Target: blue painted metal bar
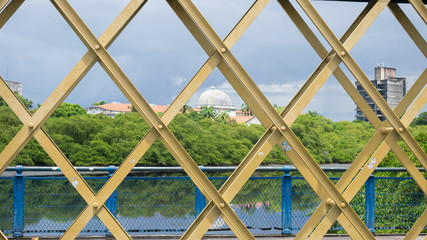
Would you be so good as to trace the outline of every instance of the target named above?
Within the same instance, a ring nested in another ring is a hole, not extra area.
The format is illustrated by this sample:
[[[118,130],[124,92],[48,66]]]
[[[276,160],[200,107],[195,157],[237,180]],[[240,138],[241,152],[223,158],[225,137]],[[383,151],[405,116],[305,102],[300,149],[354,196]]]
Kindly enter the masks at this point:
[[[25,187],[24,178],[22,174],[23,168],[22,166],[16,166],[16,174],[14,180],[14,190],[13,188],[14,193],[13,198],[14,202],[13,209],[13,236],[16,237],[21,237],[23,236],[24,226],[24,205]]]
[[[116,217],[117,215],[117,191],[116,189],[108,199],[107,198],[106,205],[107,207],[112,214]],[[109,173],[108,178],[109,178],[113,175],[117,168],[114,166],[109,166]]]
[[[197,218],[198,215],[202,212],[206,205],[206,199],[204,195],[202,193],[196,185],[195,187],[195,217]],[[202,166],[200,166],[200,168],[203,172],[204,171],[204,167]]]
[[[117,188],[107,200],[105,204],[106,206],[113,215],[115,217],[117,217],[117,198],[118,200],[117,192]],[[108,168],[109,172],[108,179],[113,175],[117,168],[118,167],[113,166],[109,166]],[[106,236],[112,236],[111,232],[107,230]]]
[[[292,178],[290,174],[290,168],[285,168],[285,173],[283,177],[282,184],[282,234],[285,235],[291,235],[292,225]]]
[[[368,179],[365,184],[365,197],[366,205],[365,210],[366,208],[366,224],[369,230],[373,233],[375,233],[375,178],[372,174]]]

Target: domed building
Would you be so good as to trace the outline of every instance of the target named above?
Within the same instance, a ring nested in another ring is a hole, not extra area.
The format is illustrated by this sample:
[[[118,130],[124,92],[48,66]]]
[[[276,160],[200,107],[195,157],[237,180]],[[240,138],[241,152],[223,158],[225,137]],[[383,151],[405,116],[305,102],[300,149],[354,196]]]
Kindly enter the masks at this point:
[[[220,112],[228,111],[228,115],[231,117],[235,117],[236,115],[236,107],[232,105],[232,102],[230,98],[227,94],[220,90],[216,89],[212,86],[210,89],[202,93],[198,101],[198,105],[195,107],[200,108],[203,106],[212,106],[217,112],[222,113]]]

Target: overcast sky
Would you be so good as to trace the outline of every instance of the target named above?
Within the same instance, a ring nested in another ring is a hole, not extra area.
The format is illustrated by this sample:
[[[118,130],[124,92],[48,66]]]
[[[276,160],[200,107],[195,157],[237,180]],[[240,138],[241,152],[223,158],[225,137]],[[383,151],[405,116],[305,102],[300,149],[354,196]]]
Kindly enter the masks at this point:
[[[110,48],[109,52],[150,104],[165,105],[171,103],[208,57],[164,0],[150,0]],[[75,34],[49,1],[43,0],[25,1],[18,11],[0,31],[0,76],[11,81],[23,82],[23,95],[33,101],[35,106],[42,103],[75,65],[87,50]],[[232,49],[233,53],[273,105],[285,106],[321,61],[276,1],[272,0],[248,30]],[[352,55],[369,78],[373,78],[374,67],[383,62],[385,66],[397,68],[397,76],[406,77],[410,87],[426,67],[426,59],[409,38],[387,8],[375,22],[351,52]],[[86,108],[99,101],[113,102],[129,102],[97,63],[65,101],[79,104]],[[222,38],[226,36],[253,2],[246,0],[196,0],[195,4]],[[354,120],[355,105],[335,79],[331,78],[304,111],[314,110],[334,120]],[[69,2],[89,26],[96,36],[100,36],[129,1],[95,0],[78,1],[74,0]],[[342,35],[367,3],[312,1],[313,4],[338,37]],[[194,107],[201,93],[213,86],[226,92],[232,98],[233,104],[239,108],[243,102],[218,70],[215,70],[188,103]],[[409,4],[400,5],[426,39],[427,29],[422,21]],[[340,66],[354,83],[354,77],[350,75],[344,65]],[[316,31],[328,50],[331,49]],[[302,12],[295,2],[292,2],[297,9]]]

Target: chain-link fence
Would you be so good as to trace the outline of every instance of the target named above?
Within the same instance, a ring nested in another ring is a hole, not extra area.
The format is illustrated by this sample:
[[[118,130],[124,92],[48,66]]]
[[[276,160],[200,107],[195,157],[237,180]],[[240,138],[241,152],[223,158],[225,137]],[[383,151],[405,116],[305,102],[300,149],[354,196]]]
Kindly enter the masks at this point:
[[[127,177],[107,201],[106,206],[130,234],[148,234],[181,233],[186,230],[208,202],[188,177]],[[0,227],[5,233],[17,235],[62,235],[87,205],[68,180],[63,177],[24,177],[19,174],[14,178],[0,178]],[[234,198],[230,205],[247,227],[255,234],[295,234],[300,230],[321,201],[303,178],[282,173],[269,177],[252,177]],[[427,206],[427,198],[411,178],[371,177],[350,203],[355,211],[371,230],[380,231],[389,230],[408,231]],[[109,234],[102,221],[94,217],[84,229],[82,234],[99,235]],[[87,177],[86,181],[96,193],[109,177]],[[222,219],[218,218],[210,229],[211,233],[226,233],[231,230]],[[226,180],[226,177],[209,177],[213,184],[219,189]],[[330,230],[337,231],[343,229],[336,222]],[[335,184],[339,178],[330,178]],[[369,195],[365,189],[369,189]]]

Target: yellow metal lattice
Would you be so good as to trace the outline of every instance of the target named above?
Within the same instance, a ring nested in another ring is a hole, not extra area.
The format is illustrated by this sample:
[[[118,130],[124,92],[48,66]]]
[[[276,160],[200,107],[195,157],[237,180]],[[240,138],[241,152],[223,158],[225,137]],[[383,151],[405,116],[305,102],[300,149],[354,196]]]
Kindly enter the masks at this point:
[[[190,0],[166,0],[209,57],[205,63],[161,117],[157,116],[123,71],[106,50],[144,5],[147,0],[132,0],[98,40],[66,0],[50,0],[89,50],[34,115],[28,111],[2,79],[0,83],[0,94],[22,122],[24,126],[0,154],[0,173],[4,170],[34,136],[87,203],[86,207],[60,239],[74,239],[96,214],[116,239],[132,239],[105,206],[105,202],[157,138],[162,142],[210,202],[184,234],[181,239],[200,239],[220,215],[239,239],[254,239],[252,235],[228,205],[273,147],[278,144],[304,177],[322,201],[316,211],[298,234],[295,239],[321,239],[336,219],[353,239],[375,239],[372,234],[348,204],[391,148],[422,190],[427,196],[427,182],[396,141],[402,138],[425,169],[427,165],[427,156],[406,128],[427,102],[427,68],[421,75],[396,108],[392,110],[377,91],[349,53],[368,28],[387,6],[423,54],[427,58],[427,43],[397,4],[386,0],[370,1],[340,40],[330,30],[308,0],[296,0],[332,48],[329,53],[288,0],[277,0],[322,60],[314,72],[284,110],[278,114],[231,52],[231,48],[264,8],[270,0],[257,0],[223,41],[219,37]],[[41,127],[97,61],[99,63],[151,128],[99,192],[95,193]],[[217,67],[267,130],[218,192],[171,132],[167,126],[209,75]],[[289,127],[333,73],[346,91],[364,113],[377,131],[369,142],[336,185],[331,182]],[[342,61],[386,117],[387,121],[381,122],[339,66]],[[23,2],[23,0],[0,0],[0,29]],[[427,211],[425,211],[404,239],[414,239],[427,224]],[[409,0],[423,21],[427,24],[427,9],[420,0]],[[7,239],[2,233],[0,238]]]

